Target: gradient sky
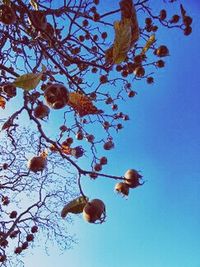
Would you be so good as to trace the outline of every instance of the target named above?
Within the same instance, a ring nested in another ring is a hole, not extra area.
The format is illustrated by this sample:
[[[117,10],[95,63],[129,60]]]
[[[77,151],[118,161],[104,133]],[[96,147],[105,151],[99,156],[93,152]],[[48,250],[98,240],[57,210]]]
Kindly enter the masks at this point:
[[[116,138],[116,148],[108,155],[109,165],[105,168],[105,172],[117,175],[123,175],[127,169],[134,168],[141,171],[146,181],[144,186],[131,191],[128,199],[122,198],[113,192],[115,181],[103,179],[92,181],[86,178],[85,184],[86,192],[92,198],[100,198],[106,203],[107,211],[107,221],[101,225],[94,225],[84,222],[80,216],[74,216],[74,224],[70,228],[72,233],[76,233],[78,242],[73,248],[61,255],[56,247],[50,248],[49,257],[42,248],[30,250],[25,257],[25,267],[56,267],[100,267],[104,266],[115,267],[200,267],[200,117],[200,72],[199,68],[200,54],[199,50],[200,34],[200,0],[186,0],[181,2],[193,18],[193,34],[186,38],[181,32],[174,30],[162,32],[161,40],[169,47],[170,55],[166,60],[166,68],[159,71],[155,77],[155,84],[150,86],[142,82],[137,83],[135,90],[139,93],[134,100],[127,101],[124,107],[124,112],[130,114],[131,119]],[[150,2],[160,5],[163,1],[155,0]],[[112,1],[112,7],[117,6],[118,1]]]

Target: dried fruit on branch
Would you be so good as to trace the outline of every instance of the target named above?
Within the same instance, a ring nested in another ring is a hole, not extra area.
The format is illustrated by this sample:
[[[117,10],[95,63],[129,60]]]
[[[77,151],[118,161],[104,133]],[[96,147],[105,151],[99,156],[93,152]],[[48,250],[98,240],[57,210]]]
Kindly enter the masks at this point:
[[[48,86],[45,90],[44,95],[46,101],[48,105],[49,106],[54,109],[60,109],[66,106],[67,102],[68,102],[69,94],[67,89],[64,85],[55,83],[57,84],[52,84]]]
[[[6,102],[4,98],[0,96],[0,107],[3,109],[5,109],[5,106]]]
[[[120,182],[115,185],[115,190],[119,193],[125,196],[128,196],[129,192],[129,188],[128,184],[127,184],[123,182]]]
[[[83,213],[83,217],[87,222],[94,223],[97,221],[100,221],[101,223],[105,221],[105,204],[99,199],[93,199],[84,206]]]
[[[61,212],[61,217],[64,218],[66,217],[68,213],[78,214],[83,212],[83,210],[89,199],[86,197],[81,196],[71,201],[65,205]]]
[[[142,182],[140,181],[142,177],[143,176],[139,174],[138,171],[137,171],[133,169],[129,169],[124,175],[125,179],[125,183],[131,188],[135,188],[141,185],[143,185],[144,182],[140,183]]]
[[[34,110],[34,116],[39,119],[43,119],[47,117],[48,117],[50,111],[48,107],[42,103],[39,103]]]
[[[27,165],[29,170],[35,172],[35,173],[39,171],[41,171],[42,172],[46,166],[47,163],[46,156],[42,155],[38,156],[36,156],[29,160]]]
[[[68,105],[72,107],[79,115],[81,117],[86,116],[84,115],[95,114],[100,114],[104,111],[98,109],[96,106],[95,107],[89,97],[87,97],[87,96],[77,92],[74,92],[69,94],[69,98]]]
[[[11,98],[15,96],[16,96],[16,87],[12,85],[14,84],[10,83],[7,83],[5,84],[4,84],[2,88],[4,93],[5,93],[7,97]]]

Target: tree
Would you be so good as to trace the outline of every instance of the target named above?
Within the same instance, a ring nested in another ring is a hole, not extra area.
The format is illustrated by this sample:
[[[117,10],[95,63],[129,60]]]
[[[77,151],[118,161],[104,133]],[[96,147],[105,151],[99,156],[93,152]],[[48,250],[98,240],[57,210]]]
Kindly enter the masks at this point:
[[[94,180],[102,177],[117,180],[115,190],[124,196],[128,195],[130,191],[144,183],[141,173],[134,168],[118,176],[104,173],[102,169],[108,162],[106,152],[115,148],[114,134],[122,129],[129,116],[123,112],[123,99],[136,97],[137,93],[133,88],[139,82],[154,83],[154,73],[165,66],[164,58],[169,55],[169,48],[157,39],[162,28],[180,30],[187,36],[192,32],[192,19],[181,4],[177,9],[177,14],[168,15],[166,9],[162,9],[158,14],[151,9],[149,0],[139,0],[135,3],[131,0],[123,0],[116,4],[116,10],[105,10],[97,0],[64,1],[59,3],[48,1],[11,1],[5,0],[0,7],[1,60],[0,65],[1,73],[0,106],[5,110],[1,131],[1,175],[0,186],[1,202],[0,243],[0,262],[6,266],[18,263],[22,265],[20,256],[32,244],[36,233],[44,233],[48,240],[56,240],[61,248],[69,247],[73,239],[67,229],[67,225],[72,219],[67,213],[82,213],[85,220],[91,223],[103,223],[106,216],[106,205],[99,199],[90,199],[85,195],[81,180],[86,177]],[[88,169],[82,169],[83,160],[87,155],[87,162]],[[52,123],[59,125],[58,129],[52,127]],[[170,6],[175,1],[168,1]],[[62,216],[67,221],[63,224]]]

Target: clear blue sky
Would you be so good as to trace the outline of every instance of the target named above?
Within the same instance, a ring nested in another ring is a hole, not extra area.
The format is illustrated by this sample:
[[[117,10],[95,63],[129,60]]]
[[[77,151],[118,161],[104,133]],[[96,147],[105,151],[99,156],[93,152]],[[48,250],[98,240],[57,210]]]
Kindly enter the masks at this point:
[[[86,191],[91,198],[100,198],[106,203],[108,216],[106,223],[99,225],[92,225],[83,221],[81,217],[74,216],[74,224],[71,228],[72,233],[77,233],[78,244],[60,256],[56,247],[50,249],[50,256],[46,255],[42,248],[32,250],[33,255],[25,255],[25,267],[51,267],[100,267],[104,266],[115,267],[200,267],[200,118],[200,69],[199,65],[200,59],[199,45],[200,39],[200,0],[184,0],[182,2],[193,18],[193,34],[185,38],[182,33],[174,30],[163,33],[162,41],[168,45],[171,56],[166,59],[166,67],[155,76],[155,84],[151,87],[142,82],[138,83],[135,89],[138,93],[137,98],[126,103],[126,109],[130,115],[131,119],[116,138],[116,147],[108,158],[110,164],[105,171],[118,175],[123,175],[128,168],[135,168],[141,171],[147,181],[144,186],[131,191],[130,195],[127,200],[120,197],[113,192],[114,181],[99,180],[94,181],[86,180],[85,185]],[[112,1],[112,8],[115,4],[119,1]],[[156,0],[157,5],[164,2]]]

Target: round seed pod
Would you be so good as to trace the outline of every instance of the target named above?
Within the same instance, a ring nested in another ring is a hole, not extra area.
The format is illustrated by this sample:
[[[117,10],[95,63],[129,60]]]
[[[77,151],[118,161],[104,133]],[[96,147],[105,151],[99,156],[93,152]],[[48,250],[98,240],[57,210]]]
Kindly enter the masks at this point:
[[[92,200],[86,204],[83,210],[83,217],[87,222],[94,223],[99,220],[102,221],[105,219],[105,204],[99,199],[94,199]]]
[[[29,170],[30,170],[36,173],[36,172],[41,171],[43,171],[46,166],[47,163],[46,158],[45,158],[41,156],[37,156],[33,157],[33,158],[29,160],[27,165]]]
[[[50,107],[54,109],[60,109],[64,107],[67,103],[69,98],[69,94],[67,89],[64,85],[60,84],[51,84],[45,89],[44,94],[45,99],[49,107]]]
[[[0,8],[0,21],[5,24],[8,25],[10,25],[16,22],[16,16],[14,11],[10,6],[6,5],[1,5]]]

